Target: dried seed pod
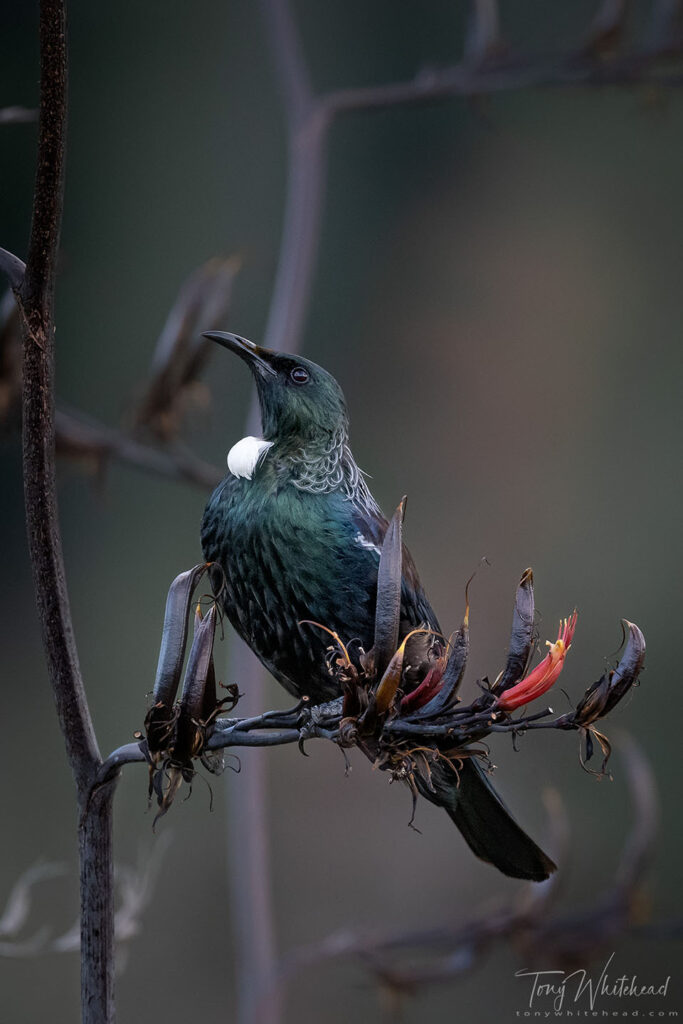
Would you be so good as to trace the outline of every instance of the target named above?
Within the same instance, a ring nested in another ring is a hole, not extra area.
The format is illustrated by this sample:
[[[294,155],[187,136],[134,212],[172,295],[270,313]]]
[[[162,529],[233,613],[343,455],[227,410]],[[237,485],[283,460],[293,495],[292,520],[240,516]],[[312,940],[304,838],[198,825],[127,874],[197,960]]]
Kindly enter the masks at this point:
[[[173,759],[184,764],[199,753],[203,744],[203,735],[197,725],[201,720],[205,699],[205,692],[211,669],[217,613],[215,603],[196,628],[194,639],[190,652],[183,685],[176,737],[173,749]]]
[[[581,727],[587,727],[610,712],[635,683],[643,667],[645,654],[645,642],[643,634],[637,625],[626,620],[622,620],[628,631],[628,638],[623,655],[616,669],[606,671],[600,679],[589,687],[573,714],[567,717],[574,724]],[[586,741],[587,752],[591,746],[589,735]],[[586,760],[591,756],[587,753]]]
[[[636,624],[624,619],[623,622],[628,631],[628,637],[625,649],[620,661],[610,680],[609,692],[603,714],[609,713],[630,689],[637,679],[644,665],[646,646],[644,637],[642,632]]]
[[[368,658],[377,676],[382,676],[395,655],[399,635],[401,590],[403,566],[402,561],[402,526],[405,513],[406,497],[404,496],[393,515],[386,532],[382,547],[378,572],[374,643]]]
[[[235,699],[235,695],[231,694],[230,696],[226,697],[224,702],[219,702],[218,697],[216,676],[214,662],[212,657],[209,663],[206,680],[200,712],[200,720],[204,723],[209,722],[215,715],[219,706],[223,706],[225,702]]]
[[[180,680],[186,650],[189,611],[194,590],[202,576],[206,573],[211,563],[201,563],[177,576],[168,591],[162,637],[154,688],[154,703],[171,707],[175,699]]]
[[[520,579],[516,594],[510,641],[506,665],[501,675],[492,688],[493,692],[500,693],[516,684],[523,676],[527,668],[533,647],[534,607],[533,573],[531,568],[527,568]]]

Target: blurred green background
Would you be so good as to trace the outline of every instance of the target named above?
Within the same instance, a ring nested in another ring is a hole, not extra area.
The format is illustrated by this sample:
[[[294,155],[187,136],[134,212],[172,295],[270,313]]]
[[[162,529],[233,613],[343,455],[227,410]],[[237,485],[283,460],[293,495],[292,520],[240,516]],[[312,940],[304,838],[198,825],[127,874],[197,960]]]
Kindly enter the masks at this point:
[[[554,637],[557,619],[578,607],[579,626],[562,683],[576,699],[618,646],[622,615],[641,624],[649,645],[642,686],[606,726],[630,729],[654,765],[662,802],[661,838],[652,874],[651,901],[654,918],[681,915],[679,782],[681,497],[680,446],[683,93],[582,89],[516,92],[477,106],[460,101],[349,116],[333,127],[323,229],[303,351],[338,376],[351,408],[353,449],[385,511],[408,492],[407,538],[434,606],[446,628],[461,620],[464,583],[484,555],[491,561],[472,587],[470,680],[497,672],[504,656],[517,577],[528,564],[534,567],[542,638]],[[115,424],[144,381],[156,337],[183,278],[212,255],[240,253],[243,263],[227,328],[257,340],[262,336],[275,269],[284,197],[286,148],[281,105],[258,5],[244,0],[105,5],[70,3],[71,99],[63,257],[57,297],[58,390],[61,401]],[[283,954],[347,925],[403,929],[461,921],[520,888],[471,856],[444,814],[421,802],[416,833],[407,828],[411,798],[356,755],[349,779],[337,750],[318,743],[305,761],[292,747],[269,751],[271,845],[278,942]],[[62,463],[58,486],[69,586],[84,676],[103,752],[127,741],[142,722],[156,662],[166,589],[175,574],[200,559],[198,532],[205,497],[200,491],[113,464],[102,482]],[[214,781],[214,811],[202,784],[151,834],[144,767],[127,769],[116,799],[116,850],[122,864],[151,856],[163,833],[173,835],[141,934],[129,942],[118,984],[119,1020],[233,1021],[235,989],[227,873],[241,875],[239,856],[228,863],[225,836],[231,825],[223,793],[242,784],[231,772]],[[4,838],[0,852],[0,906],[15,879],[38,858],[67,863],[69,875],[38,887],[30,927],[66,931],[76,916],[75,800],[42,658],[27,559],[17,436],[6,436],[0,449],[3,538],[1,586],[4,767],[0,780]],[[465,4],[425,0],[302,0],[294,5],[316,89],[410,78],[420,66],[452,63],[462,52]],[[499,790],[536,837],[543,835],[542,789],[553,784],[565,799],[573,833],[562,906],[589,907],[609,882],[631,820],[625,774],[614,754],[614,781],[597,782],[579,769],[575,735],[528,736],[514,755],[507,740],[494,746]],[[470,977],[423,993],[405,1006],[405,1021],[462,1018],[476,1024],[514,1016],[529,995],[513,972],[526,964],[503,947]],[[75,954],[0,960],[1,1024],[77,1018],[78,964]],[[346,964],[310,970],[288,990],[287,1021],[377,1021],[382,1010],[366,974]],[[217,352],[205,376],[214,397],[210,412],[194,414],[188,435],[195,450],[218,465],[243,430],[250,388],[244,368]],[[36,136],[34,124],[0,127],[0,244],[24,255],[29,224]],[[5,0],[0,18],[0,105],[37,103],[37,18],[33,3]],[[511,0],[503,6],[505,35],[530,50],[577,45],[596,5]],[[681,960],[674,942],[630,938],[618,948],[619,971],[661,981]],[[268,705],[287,706],[285,695],[269,682]],[[640,3],[633,14],[636,37],[651,5]],[[680,987],[672,986],[666,1009],[680,1009]]]

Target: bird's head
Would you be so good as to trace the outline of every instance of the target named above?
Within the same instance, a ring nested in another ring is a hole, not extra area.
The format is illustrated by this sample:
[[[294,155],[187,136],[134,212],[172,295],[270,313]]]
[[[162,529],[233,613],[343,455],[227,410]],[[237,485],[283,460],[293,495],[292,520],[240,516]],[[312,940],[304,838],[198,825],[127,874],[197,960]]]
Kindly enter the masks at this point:
[[[240,357],[248,364],[256,383],[261,412],[264,438],[270,440],[296,438],[305,441],[347,432],[348,416],[343,392],[334,377],[318,365],[299,356],[268,350],[234,334],[219,332],[207,332],[204,336],[217,342]]]

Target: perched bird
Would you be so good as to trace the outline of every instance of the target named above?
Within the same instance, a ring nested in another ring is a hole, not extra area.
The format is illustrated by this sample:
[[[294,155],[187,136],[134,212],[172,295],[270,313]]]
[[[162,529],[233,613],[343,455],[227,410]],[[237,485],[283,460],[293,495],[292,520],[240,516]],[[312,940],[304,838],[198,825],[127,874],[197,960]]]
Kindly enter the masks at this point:
[[[327,665],[329,634],[309,624],[312,620],[369,650],[373,642],[378,568],[382,541],[388,525],[371,494],[349,448],[349,420],[343,392],[334,378],[323,368],[299,356],[267,350],[233,334],[213,332],[206,335],[245,360],[255,379],[261,412],[263,438],[244,437],[228,453],[228,473],[206,506],[201,534],[205,559],[219,563],[226,577],[222,599],[229,621],[275,678],[295,697],[308,696],[313,704],[339,696],[338,684]],[[423,795],[447,811],[476,855],[513,877],[544,880],[556,866],[512,818],[475,759],[468,758],[457,775],[437,763],[432,770],[433,790],[417,781]],[[400,637],[423,625],[440,634],[439,624],[422,587],[412,558],[404,549]],[[407,661],[418,668],[434,638],[425,632],[412,638]]]

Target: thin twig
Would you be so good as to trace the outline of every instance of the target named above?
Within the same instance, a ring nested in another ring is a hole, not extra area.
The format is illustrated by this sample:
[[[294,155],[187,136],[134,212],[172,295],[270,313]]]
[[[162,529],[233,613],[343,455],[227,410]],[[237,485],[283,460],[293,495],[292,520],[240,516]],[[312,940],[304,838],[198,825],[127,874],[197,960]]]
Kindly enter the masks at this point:
[[[664,56],[669,57],[671,53],[646,50],[608,61],[591,60],[580,53],[532,57],[512,56],[474,67],[469,61],[441,69],[424,69],[411,80],[354,88],[340,88],[320,97],[317,102],[321,116],[329,119],[351,112],[377,110],[399,105],[414,105],[460,97],[476,97],[540,87],[602,87],[615,86],[632,87],[645,86],[667,88],[683,85],[683,75],[676,71],[660,71],[656,63]]]
[[[193,484],[209,490],[219,483],[223,475],[217,468],[201,459],[188,450],[176,446],[165,448],[146,444],[115,428],[111,428],[94,420],[64,409],[58,409],[55,418],[56,437],[58,454],[92,460],[98,464],[110,460],[120,461],[143,471]]]

